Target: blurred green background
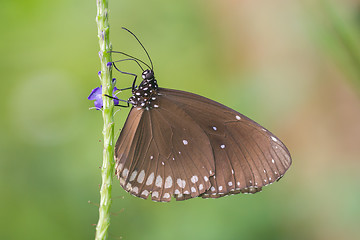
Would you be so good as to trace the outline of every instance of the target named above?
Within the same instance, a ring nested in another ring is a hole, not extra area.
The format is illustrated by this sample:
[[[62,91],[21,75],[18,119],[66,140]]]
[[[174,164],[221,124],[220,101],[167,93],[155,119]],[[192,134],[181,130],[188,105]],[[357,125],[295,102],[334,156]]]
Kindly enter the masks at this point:
[[[160,203],[138,199],[124,192],[115,178],[112,222],[109,239],[270,239],[360,239],[360,193],[359,189],[360,143],[360,2],[355,0],[251,1],[212,0],[160,1],[112,1],[110,5],[111,40],[114,50],[125,51],[146,61],[146,56],[138,44],[121,26],[127,27],[136,33],[148,50],[154,63],[156,75],[160,86],[198,93],[232,107],[268,128],[287,144],[293,158],[293,165],[281,181],[254,195],[239,195],[213,200],[194,199],[182,202]],[[97,29],[95,21],[96,1],[72,1],[18,0],[14,1],[1,1],[0,15],[2,26],[0,42],[1,80],[0,191],[0,239],[93,239],[97,221],[102,147],[101,139],[102,119],[99,111],[89,110],[94,104],[86,99],[91,90],[99,85],[97,74],[99,67]],[[118,87],[129,87],[133,78],[116,74]],[[116,129],[120,129],[129,110],[123,109],[116,114]],[[140,70],[132,63],[124,63],[121,68],[140,74]],[[126,93],[120,96],[125,99],[130,95]],[[114,55],[113,60],[120,59],[120,55]]]

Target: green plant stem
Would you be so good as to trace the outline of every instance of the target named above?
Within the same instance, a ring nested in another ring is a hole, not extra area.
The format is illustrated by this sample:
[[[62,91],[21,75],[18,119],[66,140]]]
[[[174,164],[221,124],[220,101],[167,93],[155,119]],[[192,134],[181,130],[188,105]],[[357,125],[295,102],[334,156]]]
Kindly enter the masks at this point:
[[[104,139],[103,144],[103,162],[101,170],[102,178],[100,193],[99,219],[96,228],[96,233],[95,240],[107,239],[110,222],[111,193],[112,187],[112,182],[114,171],[114,137],[113,100],[107,97],[103,97],[103,118],[104,123],[103,128],[103,135]],[[103,96],[106,94],[112,96],[113,87],[111,67],[107,66],[107,63],[111,62],[111,45],[109,37],[108,6],[108,0],[97,0],[97,13],[96,20],[98,28],[98,35],[100,48],[99,55],[101,63],[101,74],[100,76]]]

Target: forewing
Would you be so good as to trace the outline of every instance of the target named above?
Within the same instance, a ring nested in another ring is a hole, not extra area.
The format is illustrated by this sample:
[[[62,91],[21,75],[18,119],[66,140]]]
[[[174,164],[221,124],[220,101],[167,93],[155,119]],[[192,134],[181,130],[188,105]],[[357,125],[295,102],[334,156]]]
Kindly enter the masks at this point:
[[[186,92],[160,88],[159,92],[163,97],[176,104],[182,109],[203,129],[211,143],[215,159],[215,175],[209,178],[212,186],[201,196],[205,198],[210,197],[214,198],[241,192],[246,193],[254,193],[260,191],[263,186],[270,184],[282,177],[291,164],[291,159],[289,151],[281,141],[269,131],[260,125],[243,115],[221,104],[201,96]]]

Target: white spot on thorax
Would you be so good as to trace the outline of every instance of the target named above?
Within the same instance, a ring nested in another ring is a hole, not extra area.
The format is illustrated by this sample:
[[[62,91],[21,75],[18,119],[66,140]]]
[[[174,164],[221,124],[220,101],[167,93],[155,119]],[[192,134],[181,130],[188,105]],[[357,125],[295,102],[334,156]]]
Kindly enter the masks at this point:
[[[183,140],[183,144],[186,145],[188,144],[188,141],[187,140]]]

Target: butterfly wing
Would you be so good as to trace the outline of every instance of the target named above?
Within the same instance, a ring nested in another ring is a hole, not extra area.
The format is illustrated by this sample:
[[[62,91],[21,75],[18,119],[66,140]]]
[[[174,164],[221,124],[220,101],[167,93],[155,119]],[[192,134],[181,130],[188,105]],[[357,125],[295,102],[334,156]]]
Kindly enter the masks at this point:
[[[125,190],[138,197],[146,199],[150,194],[153,201],[171,201],[171,196],[175,196],[177,200],[182,200],[195,197],[205,193],[211,186],[210,181],[210,177],[214,175],[215,169],[213,154],[210,142],[205,133],[197,123],[184,111],[171,101],[164,98],[158,97],[155,103],[159,107],[146,110],[143,108],[132,108],[126,121],[123,129],[115,146],[116,172],[122,186]]]
[[[215,175],[210,177],[211,187],[201,196],[205,198],[211,197],[214,198],[241,192],[246,193],[254,193],[260,191],[262,187],[280,179],[291,165],[291,157],[289,152],[285,145],[275,136],[269,131],[245,116],[221,104],[201,96],[187,92],[160,88],[159,93],[163,98],[175,104],[190,116],[200,127],[205,133],[210,142],[214,156],[215,162]]]

